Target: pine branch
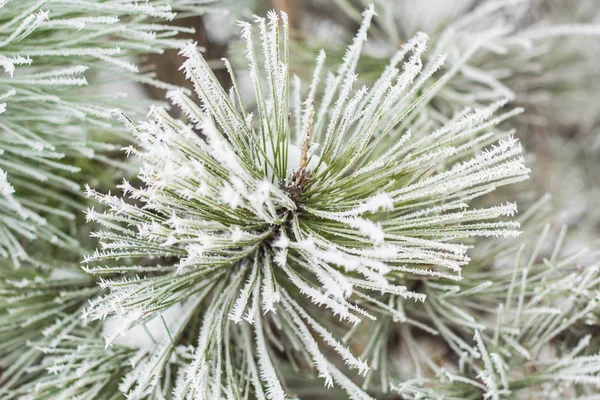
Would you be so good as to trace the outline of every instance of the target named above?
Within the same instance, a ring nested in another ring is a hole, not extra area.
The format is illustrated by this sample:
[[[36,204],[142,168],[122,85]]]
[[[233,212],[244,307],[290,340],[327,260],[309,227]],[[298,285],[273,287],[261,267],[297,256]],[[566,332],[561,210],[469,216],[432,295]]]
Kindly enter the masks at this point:
[[[327,358],[324,347],[331,347],[350,368],[365,373],[368,368],[364,358],[356,356],[310,312],[315,309],[335,314],[347,329],[387,309],[381,298],[392,296],[412,302],[426,297],[406,287],[408,277],[436,276],[460,281],[462,268],[469,260],[464,242],[475,236],[516,236],[519,224],[505,219],[517,212],[514,204],[471,210],[469,202],[497,187],[526,179],[529,171],[523,164],[520,146],[511,133],[494,131],[494,126],[521,111],[517,110],[493,116],[506,103],[498,102],[484,108],[467,109],[439,129],[418,122],[420,109],[447,80],[428,83],[438,64],[424,70],[420,57],[425,49],[426,35],[418,35],[392,59],[386,72],[372,89],[354,89],[355,70],[374,10],[366,10],[362,26],[336,73],[329,75],[322,100],[315,99],[323,56],[319,58],[308,96],[302,103],[289,104],[299,96],[290,96],[287,18],[270,13],[267,20],[256,17],[260,43],[255,46],[250,23],[240,23],[257,104],[256,115],[238,107],[243,104],[235,87],[227,95],[194,45],[182,50],[187,59],[182,68],[193,83],[201,104],[196,104],[180,91],[170,92],[169,99],[183,110],[186,120],[176,120],[160,107],[153,108],[148,121],[128,125],[141,145],[127,149],[141,160],[140,187],[123,182],[123,196],[105,195],[88,188],[88,195],[101,203],[108,211],[88,210],[88,218],[106,228],[96,234],[102,247],[86,259],[89,274],[120,274],[100,282],[109,293],[92,301],[86,317],[99,321],[115,313],[122,322],[107,340],[108,344],[128,335],[128,330],[201,292],[204,312],[192,361],[182,363],[173,394],[175,399],[219,397],[236,390],[261,398],[282,398],[286,385],[277,372],[281,349],[295,349],[287,356],[312,366],[326,386],[339,385],[352,398],[370,398]],[[128,258],[176,260],[133,277],[126,262],[102,266],[109,261]],[[148,382],[148,378],[135,371],[129,381]],[[254,53],[261,49],[264,62],[260,63]],[[326,344],[317,343],[312,333],[321,336]],[[399,143],[391,151],[387,143]],[[248,384],[233,384],[241,378]],[[408,122],[412,132],[404,132]]]
[[[153,79],[151,72],[140,73],[132,57],[169,48],[181,48],[187,42],[176,38],[177,33],[191,29],[163,23],[154,23],[155,19],[172,20],[177,14],[161,0],[141,4],[84,0],[52,0],[44,1],[20,0],[2,3],[0,21],[0,66],[5,71],[0,78],[0,154],[0,197],[0,257],[10,259],[16,266],[30,257],[23,244],[37,239],[73,251],[79,251],[79,242],[62,232],[64,224],[75,219],[75,214],[81,207],[80,182],[87,180],[80,175],[83,160],[105,160],[103,155],[119,148],[117,135],[126,136],[114,116],[119,107],[130,113],[143,113],[145,106],[142,100],[137,105],[124,98],[127,94],[115,92],[105,95],[99,88],[107,83],[152,84],[163,87],[162,83]],[[200,10],[199,5],[207,1],[180,1],[182,10]]]

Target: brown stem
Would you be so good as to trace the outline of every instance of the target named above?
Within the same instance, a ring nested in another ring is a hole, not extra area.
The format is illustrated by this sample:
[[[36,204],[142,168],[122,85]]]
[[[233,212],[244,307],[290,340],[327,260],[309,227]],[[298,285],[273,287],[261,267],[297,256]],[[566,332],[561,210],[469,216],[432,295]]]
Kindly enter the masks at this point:
[[[299,164],[300,169],[305,169],[307,165],[308,153],[309,148],[312,129],[312,123],[314,115],[314,107],[311,105],[309,113],[310,113],[307,126],[304,140],[302,146],[302,151],[300,159],[300,166]]]

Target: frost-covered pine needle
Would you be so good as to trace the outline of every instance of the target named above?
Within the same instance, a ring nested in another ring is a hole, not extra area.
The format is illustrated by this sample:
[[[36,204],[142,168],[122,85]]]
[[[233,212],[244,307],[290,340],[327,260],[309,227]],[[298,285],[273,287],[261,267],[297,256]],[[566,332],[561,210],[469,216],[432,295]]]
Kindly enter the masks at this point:
[[[78,258],[87,243],[77,219],[83,207],[82,182],[107,180],[97,172],[107,165],[120,165],[119,161],[104,156],[109,152],[118,151],[123,141],[132,142],[114,114],[117,107],[135,115],[143,115],[146,107],[144,99],[134,102],[126,97],[127,90],[137,90],[140,83],[165,86],[154,78],[151,68],[137,66],[137,57],[171,48],[181,48],[188,42],[177,37],[181,33],[192,33],[193,29],[179,26],[173,19],[179,10],[196,15],[208,5],[207,0],[181,0],[175,10],[164,1],[28,0],[0,1],[0,399],[32,398],[34,390],[25,384],[45,374],[52,363],[45,355],[77,350],[77,343],[96,341],[99,325],[82,327],[80,319],[82,307],[100,292],[95,279],[81,271]],[[99,398],[95,394],[110,390],[100,382],[112,382],[114,377],[99,373],[94,379],[95,391],[86,386],[90,381],[84,378],[76,381],[85,372],[84,368],[69,378],[80,390],[66,390],[62,398]],[[39,398],[48,398],[46,390],[53,391],[63,386],[52,384],[39,389]],[[110,354],[84,353],[76,356],[112,360]],[[68,370],[54,367],[52,373]],[[58,364],[66,360],[60,358],[53,360]]]
[[[598,343],[589,340],[597,327],[597,294],[600,287],[597,263],[588,264],[583,261],[581,250],[570,254],[563,247],[566,229],[551,230],[550,224],[537,229],[532,223],[526,226],[529,235],[524,246],[522,238],[506,246],[490,243],[485,254],[474,257],[467,276],[462,282],[424,281],[428,298],[424,310],[405,304],[406,316],[428,325],[434,332],[423,331],[421,326],[414,329],[401,328],[403,346],[398,346],[388,354],[375,350],[366,354],[371,358],[378,357],[382,359],[376,382],[390,381],[394,390],[411,399],[426,393],[427,398],[463,398],[476,397],[501,399],[538,397],[544,399],[556,393],[565,398],[584,398],[597,392],[600,367]],[[408,348],[411,355],[410,368],[399,369],[395,359],[401,358],[402,350]],[[443,365],[436,361],[436,352],[448,350]],[[492,262],[489,255],[504,247],[504,251]],[[391,326],[381,337],[389,337],[391,330],[399,328]]]
[[[173,9],[163,1],[133,2],[129,1],[63,0],[19,0],[0,3],[0,258],[6,258],[16,265],[30,257],[23,244],[38,240],[73,250],[79,248],[79,243],[67,235],[61,224],[74,220],[81,205],[80,191],[82,181],[77,174],[93,159],[103,159],[102,154],[119,148],[113,143],[124,132],[115,117],[115,110],[121,108],[133,113],[144,114],[144,102],[136,104],[126,98],[127,84],[131,88],[137,83],[153,84],[167,89],[174,88],[154,79],[151,71],[140,72],[135,56],[183,47],[186,41],[176,37],[180,33],[194,30],[167,23],[177,16]],[[199,11],[206,0],[188,0],[181,2],[182,9]],[[112,83],[123,85],[121,90],[102,93],[101,85]]]

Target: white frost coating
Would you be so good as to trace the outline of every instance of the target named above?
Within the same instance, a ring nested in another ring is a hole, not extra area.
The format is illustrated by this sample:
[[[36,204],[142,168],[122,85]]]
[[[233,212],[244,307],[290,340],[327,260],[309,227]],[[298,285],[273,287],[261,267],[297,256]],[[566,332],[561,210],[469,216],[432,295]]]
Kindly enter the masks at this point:
[[[112,340],[111,344],[121,345],[148,351],[164,339],[168,337],[167,327],[172,327],[181,316],[182,308],[181,304],[175,304],[157,314],[148,321],[137,325],[123,333],[122,333]],[[104,337],[113,337],[117,332],[121,332],[125,321],[124,317],[114,316],[106,319],[103,325],[102,332]],[[164,318],[164,323],[160,317]]]
[[[7,196],[13,193],[14,193],[14,189],[10,184],[7,179],[7,173],[3,171],[0,168],[0,195],[3,196]]]
[[[236,324],[242,321],[244,312],[247,307],[251,294],[251,291],[254,286],[257,274],[257,268],[252,268],[251,274],[240,293],[239,297],[234,304],[228,316],[228,318],[232,320]],[[250,322],[255,315],[249,313]]]

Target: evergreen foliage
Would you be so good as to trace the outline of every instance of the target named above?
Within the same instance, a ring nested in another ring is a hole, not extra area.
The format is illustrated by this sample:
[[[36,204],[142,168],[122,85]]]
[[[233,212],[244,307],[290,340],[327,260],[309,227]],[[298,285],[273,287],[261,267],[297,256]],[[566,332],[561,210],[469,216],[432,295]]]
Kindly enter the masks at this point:
[[[360,24],[345,51],[333,43],[307,57],[318,41],[293,29],[286,13],[273,11],[239,23],[242,41],[231,47],[233,61],[216,62],[182,35],[194,32],[176,17],[196,16],[219,5],[238,17],[250,11],[231,2],[147,0],[0,0],[0,221],[0,399],[103,399],[386,399],[430,399],[597,398],[600,391],[600,343],[598,339],[600,279],[594,213],[578,227],[560,200],[578,196],[564,193],[555,203],[526,187],[529,175],[539,184],[544,148],[527,155],[517,137],[542,120],[552,143],[564,143],[566,125],[589,131],[597,127],[596,111],[590,106],[577,122],[550,107],[530,107],[547,94],[563,105],[571,92],[594,98],[578,85],[564,91],[573,74],[589,77],[593,52],[585,53],[573,38],[600,34],[596,19],[585,24],[568,20],[586,8],[550,5],[542,12],[529,0],[471,1],[423,3],[380,0],[360,14],[361,1],[335,0],[335,8]],[[143,56],[178,48],[190,90],[159,81]],[[126,98],[113,88],[132,92],[145,84],[166,90],[165,102]],[[568,10],[560,22],[555,10]]]

